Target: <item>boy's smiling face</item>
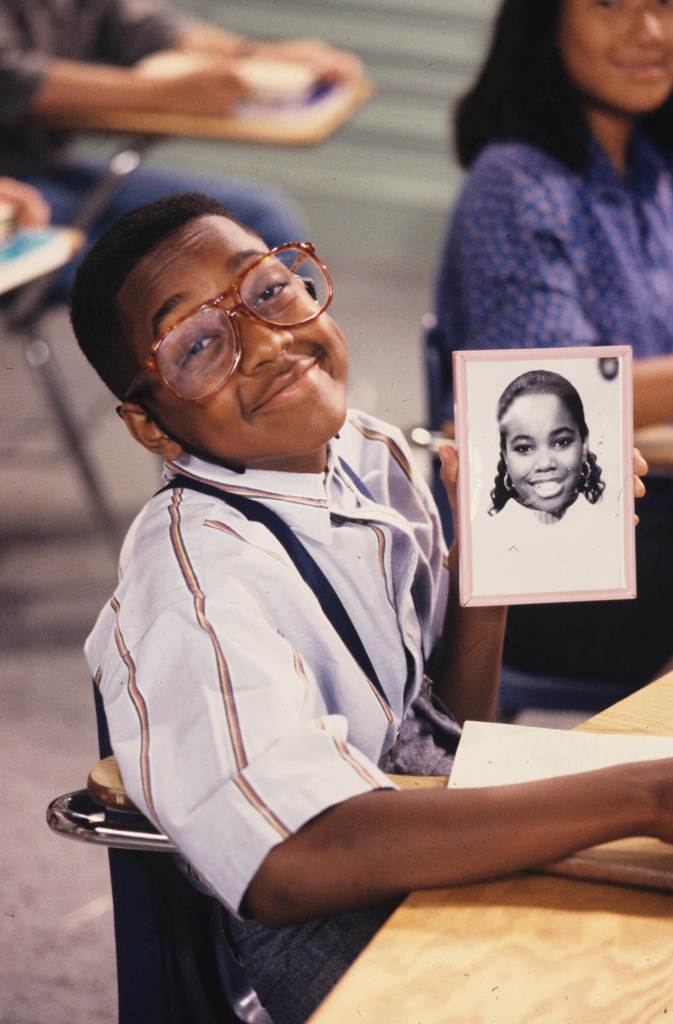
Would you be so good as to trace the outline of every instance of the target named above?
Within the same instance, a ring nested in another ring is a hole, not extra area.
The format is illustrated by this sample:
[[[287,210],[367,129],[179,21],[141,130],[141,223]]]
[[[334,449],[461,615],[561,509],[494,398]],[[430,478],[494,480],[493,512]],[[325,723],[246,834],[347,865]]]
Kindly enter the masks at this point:
[[[347,345],[339,328],[326,312],[313,322],[294,328],[270,326],[236,314],[242,356],[236,369],[223,388],[204,400],[188,401],[176,397],[154,373],[149,376],[149,394],[142,404],[176,437],[215,460],[259,468],[303,472],[320,472],[326,464],[326,445],[343,424],[346,415]],[[119,290],[118,306],[140,364],[147,359],[154,339],[185,315],[226,290],[239,273],[267,250],[259,238],[225,217],[211,215],[194,218],[160,244],[137,264]],[[151,425],[142,423],[144,414],[134,402],[123,404],[124,418],[135,436],[148,447],[174,458],[178,453],[148,440]]]

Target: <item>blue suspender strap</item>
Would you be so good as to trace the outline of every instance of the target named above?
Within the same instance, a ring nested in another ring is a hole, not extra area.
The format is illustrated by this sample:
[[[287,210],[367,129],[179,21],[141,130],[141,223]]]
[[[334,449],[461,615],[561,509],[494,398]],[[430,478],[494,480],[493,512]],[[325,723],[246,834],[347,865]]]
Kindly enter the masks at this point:
[[[284,520],[276,513],[258,501],[220,489],[205,482],[177,474],[163,490],[181,488],[194,490],[222,500],[238,510],[245,518],[262,523],[276,538],[286,551],[302,578],[314,593],[324,613],[364,673],[376,688],[387,704],[387,697],[360,637],[337,593],[314,559]]]
[[[340,456],[338,460],[340,466],[361,494],[369,500],[371,501],[375,501],[373,495],[365,484],[345,460]]]

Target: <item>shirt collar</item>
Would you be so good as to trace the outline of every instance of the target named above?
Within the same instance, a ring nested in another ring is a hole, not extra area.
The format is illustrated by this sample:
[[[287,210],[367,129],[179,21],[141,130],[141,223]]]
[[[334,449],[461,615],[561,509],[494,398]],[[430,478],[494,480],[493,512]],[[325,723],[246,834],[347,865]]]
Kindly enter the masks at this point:
[[[665,161],[651,142],[641,132],[636,132],[631,143],[626,177],[620,176],[597,141],[591,136],[589,144],[590,161],[584,173],[584,177],[590,189],[605,198],[615,200],[620,200],[632,195],[644,198],[655,193],[660,176],[665,169]]]
[[[281,514],[286,521],[302,533],[325,543],[331,542],[331,532],[329,483],[333,475],[335,458],[333,440],[328,447],[328,463],[326,472],[316,474],[310,473],[297,473],[249,468],[242,474],[189,454],[182,454],[179,458],[165,462],[164,477],[168,483],[178,472],[211,483],[228,491],[259,500]]]

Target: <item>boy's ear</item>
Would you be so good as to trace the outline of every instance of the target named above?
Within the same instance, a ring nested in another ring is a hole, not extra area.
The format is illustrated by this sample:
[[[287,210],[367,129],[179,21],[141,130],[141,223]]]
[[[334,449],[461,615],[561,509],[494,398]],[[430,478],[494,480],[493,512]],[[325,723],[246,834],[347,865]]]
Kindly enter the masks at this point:
[[[119,406],[117,411],[133,438],[149,451],[166,459],[177,459],[182,453],[182,449],[179,443],[166,436],[144,408],[134,402],[124,402]]]

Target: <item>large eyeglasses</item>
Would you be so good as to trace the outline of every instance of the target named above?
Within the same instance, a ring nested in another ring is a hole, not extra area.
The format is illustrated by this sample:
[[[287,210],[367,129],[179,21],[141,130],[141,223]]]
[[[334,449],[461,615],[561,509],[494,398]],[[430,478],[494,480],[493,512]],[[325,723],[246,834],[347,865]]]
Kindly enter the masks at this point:
[[[292,328],[310,323],[318,318],[331,303],[333,288],[327,268],[320,262],[312,243],[286,243],[271,250],[249,266],[234,280],[226,291],[187,314],[161,334],[152,344],[149,356],[124,395],[124,401],[129,400],[150,372],[157,372],[165,386],[178,397],[187,400],[205,399],[221,389],[233,374],[241,358],[241,346],[235,315],[240,314],[271,326]],[[224,309],[225,300],[233,301]]]

